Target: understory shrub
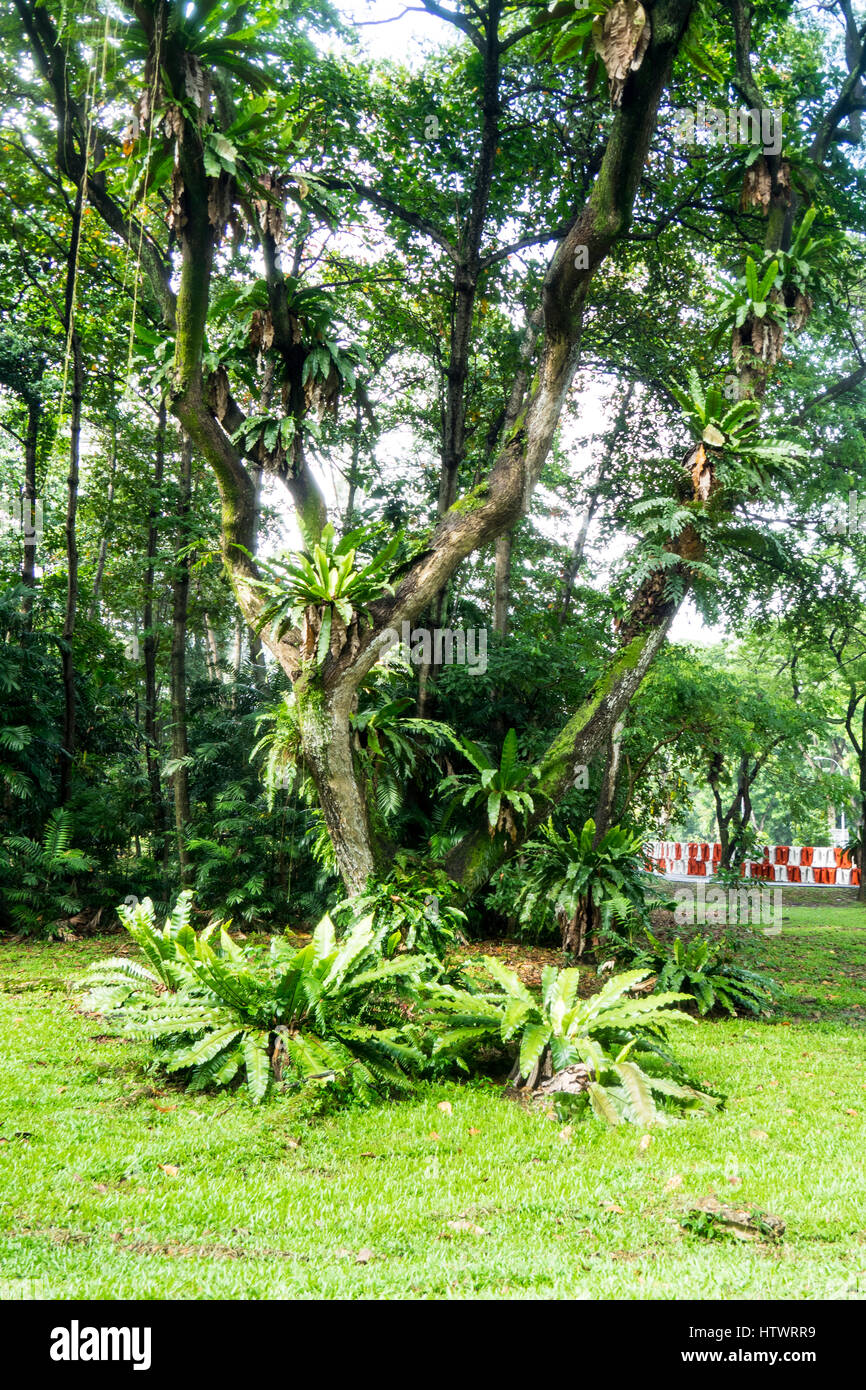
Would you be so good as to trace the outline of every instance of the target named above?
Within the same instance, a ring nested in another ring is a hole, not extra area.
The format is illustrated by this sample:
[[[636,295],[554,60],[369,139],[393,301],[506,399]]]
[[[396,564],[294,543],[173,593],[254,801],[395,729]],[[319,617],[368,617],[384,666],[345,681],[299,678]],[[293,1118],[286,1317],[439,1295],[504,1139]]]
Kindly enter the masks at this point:
[[[198,933],[190,926],[191,894],[184,894],[162,930],[156,925],[151,900],[119,911],[125,927],[139,946],[146,964],[120,957],[96,964],[89,973],[81,1008],[104,1015],[107,1027],[129,1037],[143,1036],[157,1043],[159,1061],[168,1072],[185,1072],[191,1089],[230,1084],[243,1071],[251,1099],[262,1101],[273,1079],[301,1084],[308,1081],[327,1082],[365,1101],[384,1088],[406,1089],[409,1074],[422,1066],[423,1058],[412,1038],[402,989],[427,967],[424,957],[405,953],[386,959],[383,953],[388,924],[374,928],[372,916],[357,920],[339,942],[331,918],[323,917],[308,944],[297,949],[286,938],[274,937],[267,953],[256,947],[242,949],[222,926],[213,925]]]
[[[770,1011],[780,991],[775,981],[768,976],[737,964],[734,957],[740,943],[735,936],[727,933],[715,939],[708,935],[695,936],[685,941],[679,935],[669,942],[646,928],[643,941],[626,939],[609,929],[607,935],[618,955],[634,966],[655,977],[655,990],[661,992],[672,990],[680,991],[693,1001],[701,1015],[722,1009],[732,1016],[744,1012],[757,1016]]]
[[[84,904],[83,885],[95,866],[93,859],[71,845],[73,822],[68,810],[55,810],[48,818],[41,841],[20,835],[8,835],[0,841],[0,926],[13,929],[26,935],[50,935],[69,917],[79,912]]]
[[[447,951],[463,940],[466,914],[450,901],[457,893],[457,887],[444,872],[427,869],[422,875],[412,855],[397,854],[390,876],[383,880],[370,880],[364,892],[353,895],[332,908],[332,916],[348,925],[368,915],[372,916],[378,928],[385,928],[385,953],[391,955],[402,949],[423,954],[439,964]]]
[[[637,998],[632,993],[647,976],[638,969],[610,979],[594,997],[578,999],[579,970],[545,967],[540,998],[495,959],[483,958],[482,967],[496,988],[481,990],[468,970],[445,973],[431,937],[429,953],[406,949],[411,931],[417,945],[424,940],[416,903],[408,889],[404,897],[359,916],[359,898],[347,904],[350,920],[340,936],[327,915],[303,947],[276,936],[268,946],[236,943],[220,923],[196,933],[190,925],[191,895],[185,892],[160,930],[150,900],[118,911],[144,960],[121,957],[94,964],[85,980],[81,1009],[103,1016],[105,1029],[154,1042],[157,1062],[167,1071],[181,1073],[192,1090],[234,1083],[244,1076],[251,1099],[261,1102],[274,1081],[294,1086],[314,1083],[364,1102],[389,1091],[406,1091],[419,1074],[436,1075],[445,1067],[468,1071],[484,1045],[494,1044],[516,1059],[513,1074],[530,1088],[556,1092],[559,1106],[587,1106],[610,1123],[650,1123],[662,1117],[657,1103],[714,1108],[720,1100],[692,1083],[667,1049],[666,1027],[684,1017],[673,1006],[687,996],[673,993]],[[365,895],[374,905],[382,893]]]
[[[521,861],[523,885],[516,900],[520,919],[526,924],[537,923],[536,934],[555,923],[565,952],[581,958],[588,942],[599,933],[611,910],[646,917],[644,878],[639,852],[640,840],[615,825],[596,841],[596,825],[592,819],[587,820],[578,835],[569,825],[562,835],[551,818],[539,828],[538,838],[527,842]]]
[[[504,1044],[517,1043],[519,1051],[512,1076],[530,1090],[557,1095],[560,1104],[576,1109],[590,1107],[598,1116],[615,1125],[625,1121],[648,1125],[661,1119],[656,1099],[688,1108],[717,1108],[721,1098],[693,1085],[665,1046],[668,1024],[694,1020],[673,1007],[688,996],[674,992],[635,999],[630,993],[646,979],[647,972],[638,970],[617,975],[589,998],[578,998],[579,969],[544,967],[540,994],[528,989],[513,972],[495,959],[485,956],[480,963],[497,988],[487,991],[460,988],[447,984],[421,985],[428,1004],[427,1018],[437,1035],[434,1051],[462,1057],[475,1046],[498,1036]]]

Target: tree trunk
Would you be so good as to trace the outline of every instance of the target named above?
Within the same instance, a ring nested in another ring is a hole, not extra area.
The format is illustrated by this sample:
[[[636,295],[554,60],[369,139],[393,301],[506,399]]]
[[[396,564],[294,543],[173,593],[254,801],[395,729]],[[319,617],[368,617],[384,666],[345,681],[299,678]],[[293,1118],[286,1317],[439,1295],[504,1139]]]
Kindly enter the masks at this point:
[[[610,827],[616,794],[617,779],[620,761],[621,743],[625,720],[621,717],[611,730],[607,745],[605,768],[595,813],[596,830],[594,844],[598,845]]]
[[[88,620],[93,621],[98,614],[107,553],[114,498],[117,460],[117,429],[116,406],[112,411],[111,438],[111,450],[109,464],[109,473],[103,530],[100,539],[97,558],[97,564],[92,597],[88,611]],[[112,378],[112,390],[115,385]]]
[[[218,641],[207,610],[203,610],[203,619],[205,627],[207,659],[210,677],[215,681],[222,682],[222,677],[220,663],[220,655]]]
[[[343,529],[346,533],[351,530],[354,512],[355,498],[357,486],[362,432],[362,412],[361,389],[360,384],[356,383],[354,398],[355,414],[352,441],[352,450],[348,481],[348,491],[344,517]]]
[[[866,874],[864,870],[866,866],[866,854],[864,854],[864,836],[866,836],[866,701],[864,699],[861,716],[861,727],[859,743],[857,747],[859,770],[859,789],[861,805],[862,822],[860,832],[860,844],[859,859],[861,878],[857,896],[858,902],[866,903]]]
[[[533,788],[535,809],[527,818],[523,832],[514,844],[500,836],[491,840],[487,827],[480,825],[466,836],[446,857],[445,866],[449,876],[460,883],[468,896],[486,882],[496,867],[517,853],[524,839],[549,814],[550,802],[557,802],[573,784],[575,765],[586,765],[604,744],[639,687],[656,654],[664,642],[675,610],[664,598],[664,583],[657,590],[651,626],[631,636],[580,707],[553,741],[540,763],[537,791]]]
[[[258,687],[262,685],[266,672],[262,642],[259,633],[253,626],[248,626],[249,656],[254,680]],[[254,466],[250,469],[254,485],[254,516],[250,551],[254,558],[257,553],[261,509],[262,467]]]
[[[188,758],[186,707],[186,675],[185,668],[190,557],[186,551],[187,540],[186,525],[190,507],[192,445],[185,432],[182,437],[177,515],[179,526],[177,550],[185,552],[176,557],[173,585],[173,615],[170,663],[170,696],[172,720],[172,761],[177,762]],[[171,780],[174,804],[175,825],[182,884],[187,885],[190,875],[190,865],[185,839],[185,830],[190,818],[189,779],[188,767],[184,764],[173,771]]]
[[[27,423],[25,437],[25,467],[24,502],[26,513],[22,520],[23,542],[22,581],[28,590],[34,590],[36,585],[36,526],[35,511],[37,491],[36,468],[38,438],[41,415],[41,401],[36,394],[27,400]],[[29,629],[32,610],[32,592],[24,595],[22,608]]]
[[[83,368],[81,344],[75,324],[75,295],[84,193],[84,176],[78,182],[73,212],[69,251],[67,261],[64,306],[64,326],[67,348],[72,360],[69,467],[65,532],[67,572],[67,588],[64,620],[61,637],[61,666],[64,702],[63,737],[58,796],[59,805],[64,807],[69,795],[76,736],[76,686],[72,645],[74,636],[78,598],[78,554],[76,529],[79,477],[81,420],[83,388]]]
[[[509,530],[498,537],[495,546],[495,589],[493,630],[504,638],[507,634],[511,578],[511,564],[514,530]]]
[[[295,685],[304,763],[315,785],[321,810],[336,856],[339,870],[344,882],[351,892],[363,890],[369,876],[387,867],[387,848],[376,844],[370,821],[370,809],[355,768],[349,717],[354,700],[354,691],[343,686],[326,693],[317,685],[302,677]]]
[[[143,623],[144,629],[143,652],[145,683],[144,712],[145,756],[154,828],[160,847],[164,849],[165,813],[159,770],[159,742],[157,722],[157,657],[159,644],[154,621],[154,579],[158,537],[157,522],[164,474],[165,444],[167,418],[165,403],[161,400],[159,410],[154,467],[148,512],[147,561],[144,583],[144,604]]]
[[[579,899],[575,912],[570,918],[564,915],[562,921],[562,948],[564,953],[572,959],[579,960],[583,958],[588,940],[596,937],[600,926],[600,913],[594,902],[590,891],[586,896]]]
[[[79,476],[81,418],[83,386],[83,368],[80,339],[74,329],[71,336],[72,377],[70,431],[70,465],[68,479],[67,508],[65,531],[66,540],[67,592],[61,647],[61,668],[64,699],[63,742],[58,797],[59,806],[65,806],[69,796],[76,737],[76,683],[73,652],[73,645],[78,598],[78,554],[76,528]]]

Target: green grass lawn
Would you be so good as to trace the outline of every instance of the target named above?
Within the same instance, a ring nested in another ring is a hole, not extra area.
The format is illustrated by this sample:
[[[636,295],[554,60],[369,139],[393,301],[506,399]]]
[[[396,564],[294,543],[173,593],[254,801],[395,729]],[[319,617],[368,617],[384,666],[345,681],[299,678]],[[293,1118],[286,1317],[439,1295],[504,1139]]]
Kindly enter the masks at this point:
[[[608,1130],[593,1118],[568,1130],[535,1108],[506,1099],[493,1083],[425,1085],[415,1099],[321,1118],[309,1104],[283,1095],[256,1109],[242,1093],[186,1094],[147,1068],[147,1048],[100,1035],[98,1022],[75,1014],[66,985],[100,954],[116,954],[120,938],[65,944],[6,944],[0,947],[0,1279],[40,1279],[49,1298],[339,1297],[864,1298],[866,1290],[866,910],[791,908],[781,938],[756,938],[752,957],[787,983],[782,1008],[775,1021],[706,1022],[680,1030],[679,1051],[695,1073],[730,1097],[721,1116],[673,1121],[664,1128]],[[712,1192],[723,1202],[772,1212],[788,1223],[780,1245],[701,1238],[679,1224],[690,1204]]]

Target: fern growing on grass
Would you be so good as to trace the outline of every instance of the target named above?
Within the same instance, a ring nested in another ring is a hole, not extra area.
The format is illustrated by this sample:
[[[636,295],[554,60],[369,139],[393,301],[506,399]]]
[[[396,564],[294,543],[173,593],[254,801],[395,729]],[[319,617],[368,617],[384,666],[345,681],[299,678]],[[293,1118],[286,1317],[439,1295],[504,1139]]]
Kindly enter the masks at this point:
[[[730,1016],[747,1013],[757,1016],[771,1009],[780,989],[769,976],[737,965],[732,958],[733,945],[726,936],[715,942],[707,936],[696,936],[685,942],[678,936],[671,942],[663,941],[646,929],[646,947],[627,941],[611,930],[607,933],[616,947],[627,955],[629,963],[657,976],[655,989],[660,992],[676,990],[692,998],[702,1016],[716,1009],[724,1009]]]
[[[649,1125],[661,1119],[655,1096],[685,1107],[715,1108],[720,1099],[691,1085],[664,1045],[668,1024],[689,1018],[673,1007],[687,996],[675,993],[636,998],[629,993],[646,978],[647,971],[631,971],[615,976],[596,994],[584,999],[578,998],[579,969],[544,967],[540,996],[524,986],[516,974],[491,957],[483,957],[481,964],[498,989],[476,993],[446,985],[427,985],[428,1021],[439,1035],[433,1052],[460,1055],[478,1043],[497,1038],[518,1048],[513,1075],[530,1089],[557,1096],[560,1105],[590,1106],[595,1114],[615,1126],[623,1121]],[[665,1065],[670,1075],[659,1075],[659,1063]]]
[[[130,909],[119,908],[123,923],[141,950],[144,962],[118,958],[97,964],[89,972],[81,1008],[104,1015],[107,1025],[123,1035],[152,1039],[167,1072],[186,1072],[191,1089],[228,1084],[243,1072],[251,1099],[263,1100],[273,1079],[299,1084],[311,1081],[330,1083],[365,1102],[381,1089],[407,1089],[411,1073],[424,1063],[399,1008],[401,988],[410,988],[426,964],[421,957],[405,954],[387,960],[382,957],[387,925],[374,930],[371,917],[359,919],[339,941],[330,918],[323,918],[308,944],[297,949],[284,938],[274,938],[268,957],[238,946],[224,926],[195,933],[190,924],[191,895],[184,894],[162,930],[156,924],[150,899]]]

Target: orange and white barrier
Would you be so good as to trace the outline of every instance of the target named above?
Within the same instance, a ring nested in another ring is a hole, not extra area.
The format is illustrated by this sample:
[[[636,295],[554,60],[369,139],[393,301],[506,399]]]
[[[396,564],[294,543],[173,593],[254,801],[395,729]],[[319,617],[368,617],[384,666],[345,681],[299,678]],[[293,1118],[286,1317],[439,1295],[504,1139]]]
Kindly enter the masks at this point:
[[[763,846],[761,859],[748,861],[740,866],[740,876],[768,882],[836,886],[860,885],[860,871],[852,862],[847,850],[826,846]],[[657,841],[647,841],[644,846],[644,860],[647,868],[656,873],[676,877],[688,876],[707,877],[714,874],[721,857],[721,843]]]

